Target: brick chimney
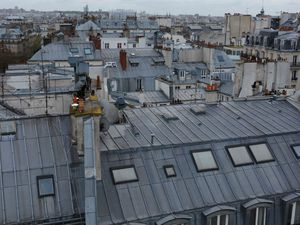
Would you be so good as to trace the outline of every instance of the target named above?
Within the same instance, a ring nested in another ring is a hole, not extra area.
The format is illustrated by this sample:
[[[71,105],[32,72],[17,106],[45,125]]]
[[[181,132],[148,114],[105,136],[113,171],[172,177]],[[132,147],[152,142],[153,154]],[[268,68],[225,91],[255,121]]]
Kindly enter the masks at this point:
[[[127,54],[125,50],[120,50],[120,63],[123,70],[126,70],[127,66]]]

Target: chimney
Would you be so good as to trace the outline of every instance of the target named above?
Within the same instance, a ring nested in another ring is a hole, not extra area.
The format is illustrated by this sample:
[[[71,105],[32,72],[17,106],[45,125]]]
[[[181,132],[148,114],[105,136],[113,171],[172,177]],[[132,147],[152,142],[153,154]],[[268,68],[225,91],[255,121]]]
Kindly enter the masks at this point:
[[[125,50],[120,50],[120,63],[123,70],[126,70],[127,66],[127,54]]]

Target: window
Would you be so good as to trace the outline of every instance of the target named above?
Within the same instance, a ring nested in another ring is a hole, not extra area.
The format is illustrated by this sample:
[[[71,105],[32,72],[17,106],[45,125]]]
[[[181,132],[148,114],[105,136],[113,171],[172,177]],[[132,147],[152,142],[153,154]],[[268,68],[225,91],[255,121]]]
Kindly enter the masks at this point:
[[[117,48],[122,48],[122,43],[117,43]]]
[[[195,151],[191,152],[192,156],[198,172],[202,172],[212,170],[217,170],[218,168],[217,164],[211,150],[204,150],[202,151]]]
[[[294,152],[295,155],[299,160],[300,156],[300,144],[295,144],[297,145],[293,145],[291,146]]]
[[[235,167],[236,166],[241,166],[246,165],[253,164],[252,158],[251,157],[246,147],[247,146],[234,146],[230,147],[226,147],[232,161]]]
[[[175,86],[175,89],[178,90],[180,89],[180,86]]]
[[[84,54],[87,55],[91,55],[92,53],[91,48],[84,48]]]
[[[136,44],[134,42],[133,47],[134,48],[136,48]]]
[[[266,207],[256,207],[258,208],[254,208],[250,210],[249,225],[266,225],[266,211],[267,211]]]
[[[121,167],[111,168],[111,173],[113,178],[114,184],[118,184],[130,182],[138,181],[138,179],[135,168],[134,166],[127,166],[125,167]]]
[[[137,79],[137,89],[138,91],[142,89],[142,79],[138,78],[140,79]]]
[[[296,81],[298,79],[297,76],[297,71],[292,71],[292,81]]]
[[[273,161],[274,159],[266,143],[261,143],[257,144],[249,145],[250,150],[253,155],[256,162],[257,163],[261,163]]]
[[[54,196],[55,194],[54,184],[54,180],[53,175],[45,175],[43,176],[38,176],[37,178],[38,192],[38,196],[41,197]]]
[[[104,47],[105,45],[105,49],[109,49],[110,47],[109,48],[109,43],[105,43]]]
[[[219,215],[212,217],[211,218],[209,224],[210,225],[228,225],[229,223],[229,215],[227,214],[223,215]]]
[[[297,56],[293,56],[293,65],[296,65],[297,63]]]
[[[191,86],[186,86],[186,89],[191,89]]]
[[[287,224],[292,225],[296,225],[300,224],[300,201],[296,202],[289,204],[288,215],[288,219]]]
[[[185,71],[181,70],[180,73],[180,77],[183,78],[185,77]]]
[[[79,52],[78,48],[70,48],[70,52],[73,53],[79,53]]]
[[[175,169],[173,165],[166,165],[165,167],[164,165],[164,170],[167,177],[176,177],[176,174]]]

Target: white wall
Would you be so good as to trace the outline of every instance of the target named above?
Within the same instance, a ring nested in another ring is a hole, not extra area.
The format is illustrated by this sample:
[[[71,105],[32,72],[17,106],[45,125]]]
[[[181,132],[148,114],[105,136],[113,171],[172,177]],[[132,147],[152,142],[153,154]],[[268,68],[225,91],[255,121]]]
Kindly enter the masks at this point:
[[[155,82],[155,90],[158,91],[162,91],[168,98],[169,100],[170,98],[170,85],[168,83],[160,81],[161,80],[156,79]]]
[[[122,43],[122,47],[123,49],[129,47],[127,46],[128,44],[128,39],[126,37],[122,37],[120,38],[101,38],[101,49],[105,49],[105,43],[109,43],[109,48],[112,49],[117,49],[118,47],[118,43]]]
[[[172,21],[171,18],[165,17],[167,18],[161,17],[163,18],[156,18],[156,20],[159,26],[163,26],[172,28],[171,27],[172,25]]]
[[[252,96],[253,94],[252,86],[251,86],[256,80],[256,75],[257,63],[245,63],[243,67],[244,71],[243,73],[242,88],[239,97],[243,97]]]

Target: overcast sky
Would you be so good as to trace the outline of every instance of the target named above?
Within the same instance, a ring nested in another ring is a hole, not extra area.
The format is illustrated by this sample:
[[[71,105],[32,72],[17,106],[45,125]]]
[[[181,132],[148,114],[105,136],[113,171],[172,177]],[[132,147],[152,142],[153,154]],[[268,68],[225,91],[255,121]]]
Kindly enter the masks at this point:
[[[100,9],[106,10],[119,9],[132,9],[139,12],[144,11],[156,14],[164,14],[168,13],[175,14],[186,14],[215,15],[223,16],[225,12],[235,13],[233,12],[246,13],[250,13],[253,15],[257,14],[260,10],[262,6],[262,0],[247,0],[249,1],[241,0],[1,0],[0,8],[12,8],[16,6],[26,9],[47,10],[82,10],[84,5],[88,4],[90,10],[92,11]],[[296,10],[300,11],[300,0],[265,0],[264,6],[266,13],[273,15],[278,15],[280,11],[296,12]]]

